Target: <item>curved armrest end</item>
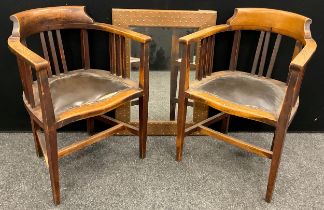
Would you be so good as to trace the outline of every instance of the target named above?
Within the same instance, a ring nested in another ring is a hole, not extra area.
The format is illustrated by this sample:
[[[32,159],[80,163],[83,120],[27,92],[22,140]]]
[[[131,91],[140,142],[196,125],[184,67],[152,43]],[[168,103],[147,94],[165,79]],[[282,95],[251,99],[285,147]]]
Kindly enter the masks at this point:
[[[295,58],[291,61],[289,69],[296,69],[300,70],[304,69],[304,68],[315,52],[317,47],[316,41],[312,39],[305,39],[306,43],[304,47]]]
[[[40,56],[29,49],[24,45],[20,42],[20,38],[18,37],[9,37],[8,40],[8,45],[10,50],[17,56],[25,61],[29,64],[37,71],[39,70],[48,68],[50,64],[49,63],[49,62]]]

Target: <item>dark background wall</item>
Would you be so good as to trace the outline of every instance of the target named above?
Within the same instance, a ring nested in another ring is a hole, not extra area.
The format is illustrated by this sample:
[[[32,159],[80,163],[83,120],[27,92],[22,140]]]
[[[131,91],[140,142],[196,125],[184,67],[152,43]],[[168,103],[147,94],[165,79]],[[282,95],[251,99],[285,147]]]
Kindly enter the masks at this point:
[[[0,81],[0,96],[1,100],[0,107],[0,130],[5,131],[19,131],[30,130],[29,119],[23,105],[21,96],[22,94],[21,86],[15,57],[8,50],[6,41],[12,30],[12,24],[9,20],[10,15],[17,12],[33,8],[61,5],[85,5],[89,15],[99,22],[104,22],[111,23],[111,8],[133,8],[156,9],[172,9],[195,10],[201,9],[218,11],[218,15],[217,24],[225,23],[228,18],[232,16],[234,8],[239,7],[262,7],[286,10],[298,13],[309,17],[313,19],[313,23],[311,26],[312,33],[319,46],[316,53],[308,66],[300,94],[300,107],[295,119],[290,128],[291,131],[324,131],[324,70],[323,72],[324,59],[320,57],[324,54],[324,47],[322,47],[322,37],[324,33],[323,21],[324,15],[324,1],[316,0],[301,1],[291,0],[235,0],[220,1],[212,0],[195,1],[181,0],[112,0],[108,1],[92,0],[64,0],[0,0],[0,68],[1,72]],[[255,131],[268,130],[266,126],[243,120],[234,119],[233,130],[253,130]],[[287,42],[280,46],[284,53],[290,44]],[[282,53],[280,55],[289,62],[289,58],[292,54],[286,55]],[[81,128],[80,124],[69,129]],[[219,63],[222,57],[218,57],[217,63]],[[230,43],[225,40],[223,43]]]

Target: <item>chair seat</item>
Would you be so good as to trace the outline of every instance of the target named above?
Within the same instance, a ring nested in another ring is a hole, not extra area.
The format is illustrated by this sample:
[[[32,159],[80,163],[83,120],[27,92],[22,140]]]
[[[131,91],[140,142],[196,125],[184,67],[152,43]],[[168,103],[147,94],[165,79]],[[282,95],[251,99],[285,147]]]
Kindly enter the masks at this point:
[[[215,108],[225,112],[229,112],[231,114],[254,119],[254,117],[261,117],[257,120],[263,121],[262,117],[274,122],[278,119],[284,99],[287,87],[286,83],[281,82],[273,79],[267,78],[244,72],[238,71],[221,71],[212,74],[211,76],[204,79],[191,86],[187,93],[192,96],[210,102]],[[260,115],[258,116],[252,116],[257,109],[258,113],[253,115]]]
[[[118,97],[122,99],[125,98],[134,98],[143,91],[137,87],[139,86],[134,82],[128,79],[124,79],[111,74],[108,71],[91,69],[85,70],[76,70],[63,74],[49,78],[49,84],[55,117],[59,120],[61,116],[73,110],[75,114],[85,106],[89,109],[89,112],[98,110],[108,108],[108,103],[105,108],[104,102],[114,98],[115,99]],[[39,99],[37,82],[33,84],[36,107],[39,105]],[[102,105],[97,106],[99,102]]]

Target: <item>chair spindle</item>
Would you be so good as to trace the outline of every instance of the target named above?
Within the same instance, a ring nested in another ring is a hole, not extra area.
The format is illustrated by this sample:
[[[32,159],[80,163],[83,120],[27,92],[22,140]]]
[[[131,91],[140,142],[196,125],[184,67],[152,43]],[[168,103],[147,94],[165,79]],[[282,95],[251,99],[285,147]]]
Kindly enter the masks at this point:
[[[233,43],[231,55],[231,58],[229,68],[231,70],[235,70],[237,67],[238,56],[239,52],[241,36],[241,31],[235,31]]]
[[[110,58],[109,56],[110,64],[110,70],[112,74],[115,74],[116,72],[116,56],[115,39],[115,34],[111,34],[113,33],[109,34],[109,52]]]
[[[265,63],[267,55],[267,54],[269,43],[271,32],[266,32],[265,40],[264,43],[262,53],[259,69],[258,76],[262,76],[263,74]]]
[[[50,62],[50,60],[47,47],[45,36],[44,32],[41,32],[40,35],[41,43],[43,51],[44,56],[47,61]],[[48,76],[50,77],[52,76],[52,72],[51,67],[49,64],[48,72]]]
[[[81,39],[81,51],[82,61],[82,65],[84,69],[89,69],[90,67],[90,63],[89,48],[88,31],[85,29],[81,29],[81,35],[80,33]]]
[[[277,55],[280,45],[282,37],[282,35],[278,34],[276,39],[275,43],[271,57],[271,58],[268,68],[266,76],[267,78],[271,77],[272,72],[274,65]]]
[[[115,40],[116,52],[116,74],[117,76],[121,76],[121,65],[122,67],[121,62],[121,38],[118,34],[118,37],[117,35]]]
[[[58,42],[59,51],[61,59],[61,61],[64,73],[67,73],[68,72],[66,62],[65,56],[64,49],[61,36],[60,30],[56,30],[57,44]]]
[[[260,53],[262,48],[265,32],[263,31],[261,31],[257,47],[254,59],[251,73],[254,74],[256,73],[257,66],[259,61]]]
[[[53,60],[55,72],[57,76],[60,74],[59,66],[56,52],[53,36],[52,31],[48,31],[47,34],[48,32],[48,37],[50,45],[52,58]]]

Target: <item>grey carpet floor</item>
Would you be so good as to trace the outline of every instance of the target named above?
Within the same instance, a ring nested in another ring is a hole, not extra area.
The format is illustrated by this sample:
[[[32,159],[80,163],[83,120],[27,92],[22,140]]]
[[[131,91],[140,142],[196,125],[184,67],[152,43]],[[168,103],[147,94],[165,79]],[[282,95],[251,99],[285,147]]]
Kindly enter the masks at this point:
[[[91,146],[86,149],[60,160],[60,175],[62,200],[60,206],[56,207],[52,204],[49,176],[44,161],[36,157],[31,133],[11,134],[0,134],[0,209],[324,209],[324,134],[288,134],[286,141],[280,170],[272,203],[268,204],[264,200],[268,172],[270,161],[245,152],[222,142],[214,141],[208,137],[187,137],[185,143],[184,158],[182,162],[175,162],[175,137],[149,137],[147,148],[147,158],[143,160],[138,159],[138,143],[136,137],[111,137],[104,141]],[[264,133],[235,133],[234,136],[246,139],[253,143],[269,148],[272,136]],[[58,135],[60,147],[72,143],[74,139],[87,136],[83,133],[63,133]]]

